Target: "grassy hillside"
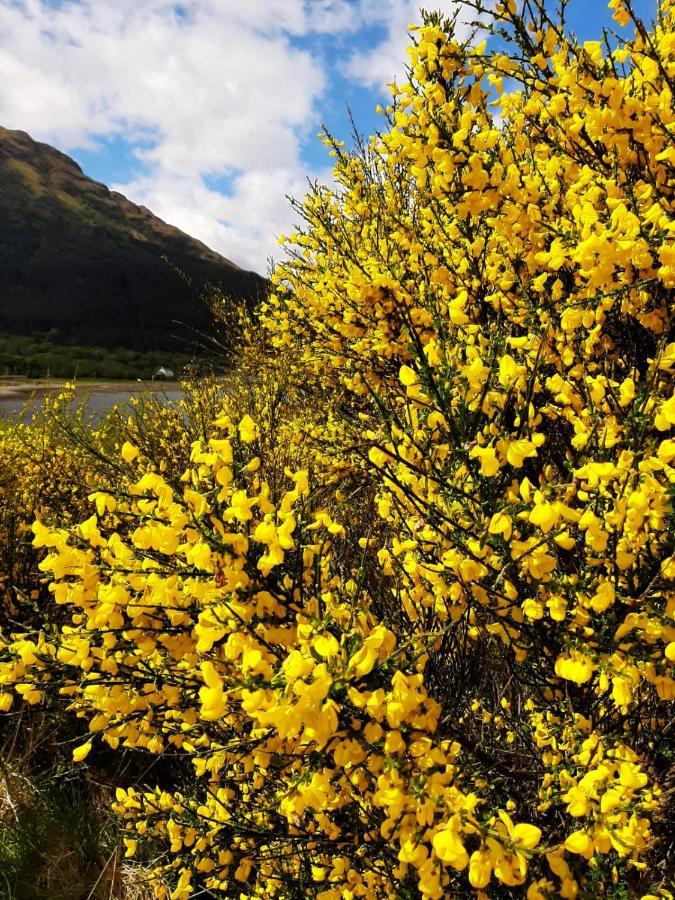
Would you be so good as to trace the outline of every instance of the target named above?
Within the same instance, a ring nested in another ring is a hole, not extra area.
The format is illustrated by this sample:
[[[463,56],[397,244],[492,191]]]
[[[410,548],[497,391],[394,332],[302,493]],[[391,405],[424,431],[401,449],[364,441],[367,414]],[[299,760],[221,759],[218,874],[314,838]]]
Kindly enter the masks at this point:
[[[52,342],[130,348],[142,351],[174,348],[184,351],[197,332],[210,332],[213,318],[201,295],[204,283],[214,284],[235,301],[255,303],[266,285],[263,278],[242,269],[119,194],[86,177],[74,161],[48,145],[37,143],[24,133],[0,128],[0,331],[17,335],[52,332]]]
[[[55,343],[50,335],[24,336],[0,334],[0,376],[23,376],[29,378],[52,376],[65,378],[150,379],[161,366],[169,367],[178,375],[192,362],[192,354],[175,350],[151,350],[143,351],[132,348],[91,346]]]

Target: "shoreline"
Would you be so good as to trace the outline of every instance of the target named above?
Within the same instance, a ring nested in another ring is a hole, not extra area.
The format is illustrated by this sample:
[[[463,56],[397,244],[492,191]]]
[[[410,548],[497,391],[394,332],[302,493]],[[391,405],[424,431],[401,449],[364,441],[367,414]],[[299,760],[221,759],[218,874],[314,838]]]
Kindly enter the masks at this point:
[[[151,390],[158,392],[180,390],[180,382],[173,380],[142,381],[138,380],[131,381],[123,380],[118,381],[89,379],[74,382],[67,379],[24,379],[8,377],[0,377],[0,400],[16,400],[27,399],[36,394],[57,393],[62,390],[66,384],[74,384],[76,394],[81,395],[93,391],[100,393],[139,393]]]

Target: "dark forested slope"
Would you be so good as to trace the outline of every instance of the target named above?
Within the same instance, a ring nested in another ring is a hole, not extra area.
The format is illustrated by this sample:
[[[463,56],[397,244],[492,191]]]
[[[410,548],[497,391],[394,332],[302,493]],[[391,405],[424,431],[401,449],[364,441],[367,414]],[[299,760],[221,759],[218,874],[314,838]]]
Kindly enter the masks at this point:
[[[196,330],[209,331],[212,319],[200,293],[205,281],[218,284],[226,295],[254,302],[264,290],[265,281],[254,273],[246,271],[124,197],[87,177],[72,159],[46,144],[36,142],[23,132],[0,128],[0,332],[22,335],[50,331],[57,341],[145,350],[184,347]]]

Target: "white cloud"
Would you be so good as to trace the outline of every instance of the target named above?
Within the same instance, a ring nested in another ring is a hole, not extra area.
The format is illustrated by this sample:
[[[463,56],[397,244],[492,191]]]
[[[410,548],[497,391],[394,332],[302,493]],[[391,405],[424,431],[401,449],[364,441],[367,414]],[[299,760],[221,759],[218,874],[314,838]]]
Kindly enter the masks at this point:
[[[263,268],[277,228],[288,227],[291,213],[283,193],[302,181],[301,144],[321,118],[314,110],[328,83],[322,62],[291,38],[331,29],[347,30],[356,26],[355,6],[346,0],[188,0],[178,4],[164,0],[67,0],[55,6],[42,0],[0,0],[0,122],[7,127],[20,128],[65,150],[94,147],[97,139],[119,136],[133,144],[139,133],[148,138],[135,152],[148,167],[148,176],[117,188],[240,263]],[[224,198],[204,187],[204,176],[234,176],[234,194]]]
[[[166,221],[180,223],[180,227],[245,268],[253,268],[265,275],[268,257],[280,257],[276,237],[290,228],[293,215],[286,196],[302,197],[307,188],[307,181],[300,167],[278,168],[250,171],[236,177],[228,194],[209,189],[201,180],[187,177],[177,178],[168,173],[156,174],[115,188],[134,197],[135,201],[146,206]],[[317,174],[320,181],[328,184],[332,178],[329,170]]]
[[[330,86],[330,67],[341,62],[320,56],[331,36],[344,35],[353,54],[344,65],[344,73],[355,82],[378,89],[403,69],[409,21],[420,21],[417,0],[67,0],[0,0],[0,124],[21,129],[64,150],[93,149],[104,139],[119,138],[132,148],[146,173],[115,188],[240,264],[264,271],[268,254],[275,253],[277,233],[290,230],[293,214],[284,194],[303,195],[307,176],[316,177],[302,158],[303,144],[316,133],[322,118],[319,106]],[[362,29],[375,24],[384,27],[385,39],[376,47],[363,47]],[[225,180],[228,190],[214,190],[211,177]],[[450,13],[457,0],[433,0]]]
[[[292,47],[281,26],[287,18],[289,28],[300,25],[289,12],[303,5],[292,0],[269,0],[270,18],[279,30],[276,34],[258,31],[260,3],[190,2],[185,16],[177,15],[171,2],[155,0],[139,4],[125,0],[110,4],[96,0],[53,7],[3,0],[0,30],[0,64],[6,79],[0,106],[2,119],[20,118],[22,127],[76,146],[87,142],[92,134],[101,136],[124,133],[129,127],[141,126],[157,132],[156,157],[165,167],[189,166],[196,171],[224,171],[247,160],[254,166],[266,166],[273,160],[296,158],[298,135],[325,86],[324,71],[308,52]]]

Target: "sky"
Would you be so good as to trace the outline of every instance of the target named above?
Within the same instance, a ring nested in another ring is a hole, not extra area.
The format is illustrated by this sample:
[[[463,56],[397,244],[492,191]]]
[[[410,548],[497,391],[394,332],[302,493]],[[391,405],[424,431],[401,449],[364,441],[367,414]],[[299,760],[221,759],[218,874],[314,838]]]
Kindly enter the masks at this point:
[[[286,196],[303,197],[309,180],[330,181],[330,158],[316,135],[324,124],[338,137],[350,141],[349,108],[360,132],[367,135],[383,125],[375,106],[388,100],[387,83],[403,74],[408,24],[419,22],[420,0],[63,0],[0,0],[0,125],[23,130],[71,155],[88,174],[197,238],[241,266],[266,273],[269,259],[280,257],[276,236],[292,230],[293,214]],[[606,0],[570,0],[569,23],[582,39],[594,39],[611,20]],[[647,22],[653,18],[657,0],[634,0],[634,8]],[[421,0],[425,8],[452,13],[458,0]]]

